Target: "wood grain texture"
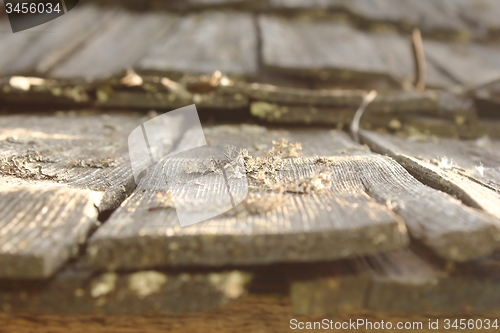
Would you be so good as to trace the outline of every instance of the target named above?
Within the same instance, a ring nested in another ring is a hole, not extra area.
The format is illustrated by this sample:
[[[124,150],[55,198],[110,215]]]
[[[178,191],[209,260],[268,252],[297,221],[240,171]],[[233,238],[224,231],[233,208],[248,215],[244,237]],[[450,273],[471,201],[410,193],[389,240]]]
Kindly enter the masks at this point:
[[[99,32],[103,22],[110,19],[112,10],[103,10],[93,6],[85,5],[49,23],[43,29],[45,33],[41,34],[22,49],[15,58],[10,61],[8,70],[8,74],[17,74],[42,75],[60,62],[65,60],[69,56],[83,43],[89,38]]]
[[[408,250],[404,250],[337,263],[322,264],[305,266],[301,269],[291,268],[289,272],[291,287],[292,308],[296,314],[322,316],[350,312],[356,312],[413,314],[424,313],[438,315],[458,313],[465,311],[472,313],[480,313],[498,311],[500,304],[498,300],[500,291],[500,282],[497,268],[486,272],[481,264],[471,264],[468,268],[456,269],[445,269],[442,264]]]
[[[500,215],[500,180],[498,166],[499,157],[498,152],[498,141],[481,138],[475,141],[464,141],[440,138],[436,143],[431,139],[424,140],[419,142],[408,138],[379,134],[372,132],[364,131],[362,137],[375,151],[389,155],[396,159],[416,177],[425,183],[456,196],[472,207],[480,208],[497,218],[493,221],[498,227],[498,219]]]
[[[263,44],[262,57],[264,65],[270,69],[315,73],[317,77],[320,72],[324,72],[323,76],[333,75],[337,78],[351,78],[356,75],[363,78],[388,75],[388,71],[381,53],[372,39],[365,34],[345,24],[325,21],[318,21],[290,20],[283,18],[268,16],[260,16],[259,21]]]
[[[106,20],[106,25],[96,34],[85,42],[70,58],[54,67],[50,75],[57,78],[94,80],[106,78],[134,65],[147,51],[149,47],[159,40],[172,26],[177,20],[174,15],[163,13],[147,13],[143,14],[118,10],[111,17]]]
[[[234,12],[221,12],[209,11],[202,13],[189,15],[181,20],[173,31],[167,34],[153,46],[137,65],[137,69],[150,71],[163,72],[199,73],[206,74],[219,70],[225,73],[244,76],[255,76],[258,68],[257,57],[257,33],[253,17],[249,14]]]
[[[454,120],[458,117],[462,118],[464,122],[471,122],[476,120],[476,113],[471,100],[445,92],[431,90],[421,93],[410,91],[381,91],[374,100],[367,108],[366,116],[396,115],[401,116],[409,114],[444,118]],[[367,91],[351,89],[320,89],[316,90],[310,89],[282,87],[271,85],[253,83],[255,84],[242,84],[221,88],[222,91],[240,92],[242,94],[246,94],[249,98],[257,103],[266,102],[284,107],[290,107],[315,108],[327,110],[344,109],[355,111],[361,104]],[[310,112],[304,112],[304,117],[314,112]]]
[[[263,43],[262,56],[264,65],[271,70],[277,70],[306,75],[321,79],[334,79],[355,80],[383,78],[407,85],[413,80],[414,71],[409,39],[393,32],[383,32],[375,33],[358,30],[344,23],[325,20],[312,21],[287,19],[275,16],[261,16],[259,20]],[[456,84],[455,80],[448,75],[442,73],[441,69],[433,63],[429,63],[426,74],[429,86],[440,87]],[[442,42],[435,42],[438,46]]]
[[[2,51],[2,56],[0,60],[0,76],[5,76],[11,74],[10,67],[11,63],[14,62],[17,57],[21,56],[28,45],[37,38],[46,34],[49,28],[46,25],[35,27],[26,31],[19,32],[15,34],[12,31],[8,18],[5,16],[0,19],[0,48]]]
[[[139,123],[139,118],[134,116],[4,116],[0,118],[0,173],[2,184],[0,188],[2,215],[0,219],[0,277],[32,279],[45,278],[51,275],[70,257],[78,253],[78,246],[86,241],[87,233],[98,225],[98,213],[105,214],[118,206],[135,187],[129,162],[125,136]]]
[[[46,281],[29,282],[25,281],[3,280],[0,289],[0,300],[3,311],[14,314],[22,314],[83,315],[87,314],[102,315],[155,315],[209,311],[222,306],[246,294],[246,287],[252,277],[252,273],[232,270],[210,272],[198,271],[167,271],[155,270],[117,273],[93,273],[83,262],[68,264],[54,277]]]
[[[404,27],[419,27],[425,34],[437,37],[444,37],[467,38],[469,34],[467,27],[461,19],[454,7],[445,1],[441,1],[427,0],[415,2],[410,0],[399,1],[395,3],[389,0],[378,0],[374,1],[364,0],[356,0],[352,1],[345,1],[345,5],[348,9],[353,14],[372,21],[378,21],[394,23]]]
[[[274,210],[259,214],[223,215],[205,222],[181,228],[174,209],[158,209],[158,192],[166,189],[161,175],[164,171],[161,163],[148,171],[148,175],[142,179],[136,191],[92,238],[89,248],[90,261],[96,269],[132,269],[170,265],[203,265],[218,266],[232,264],[259,264],[286,261],[308,261],[347,257],[405,246],[407,240],[404,229],[396,216],[367,196],[359,179],[342,165],[336,168],[332,187],[324,194],[299,195],[295,194],[285,194],[283,203],[276,206]],[[305,156],[341,154],[343,149],[355,146],[345,135],[316,130],[306,131],[277,131],[251,127],[228,127],[213,128],[206,133],[209,141],[226,137],[222,142],[238,143],[240,147],[247,147],[254,153],[262,152],[262,144],[271,147],[271,141],[283,138],[303,143]],[[278,179],[292,178],[297,179],[308,178],[319,166],[311,159],[292,158],[286,163],[289,170],[276,173]],[[195,177],[185,174],[177,174],[178,181],[168,186],[187,188],[199,183],[198,190],[209,194],[211,186],[219,186],[209,177]],[[175,163],[188,163],[190,159],[182,159]],[[343,158],[339,157],[340,164]]]
[[[500,75],[500,61],[497,56],[500,50],[499,46],[493,45],[482,45],[474,43],[463,44],[459,43],[444,43],[427,40],[424,40],[424,47],[427,59],[443,72],[457,82],[464,85],[475,85],[482,84],[497,79]]]
[[[469,35],[468,27],[462,19],[459,12],[454,4],[444,0],[427,0],[416,2],[406,0],[395,2],[388,0],[377,0],[373,1],[365,0],[316,0],[312,1],[304,0],[270,0],[271,8],[280,9],[311,11],[320,9],[324,10],[346,12],[363,25],[384,24],[391,24],[396,26],[403,31],[410,31],[412,27],[418,27],[427,35],[434,37],[449,38],[467,38]]]
[[[459,0],[455,1],[451,0],[447,0],[448,4],[455,7],[459,14],[470,28],[476,38],[485,39],[494,38],[498,37],[498,33],[500,32],[500,4],[494,0],[476,0],[472,1],[466,0]]]

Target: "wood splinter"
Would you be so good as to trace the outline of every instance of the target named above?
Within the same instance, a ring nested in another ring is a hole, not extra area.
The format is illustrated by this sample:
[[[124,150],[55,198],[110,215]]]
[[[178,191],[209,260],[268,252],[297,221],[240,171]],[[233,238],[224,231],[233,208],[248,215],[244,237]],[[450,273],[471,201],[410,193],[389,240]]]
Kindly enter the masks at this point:
[[[415,28],[412,33],[411,41],[412,49],[412,53],[414,61],[415,78],[414,79],[414,86],[416,90],[421,92],[425,90],[426,61],[422,38],[420,30],[417,28]]]

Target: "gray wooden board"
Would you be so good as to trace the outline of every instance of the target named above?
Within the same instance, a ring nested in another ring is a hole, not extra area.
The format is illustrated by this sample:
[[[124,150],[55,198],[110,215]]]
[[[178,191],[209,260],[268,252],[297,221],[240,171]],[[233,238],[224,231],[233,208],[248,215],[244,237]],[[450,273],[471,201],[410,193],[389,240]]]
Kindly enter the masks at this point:
[[[141,70],[165,72],[198,73],[212,73],[217,70],[234,75],[255,76],[258,70],[257,41],[257,32],[254,20],[251,14],[232,12],[221,12],[209,11],[198,14],[192,14],[183,18],[174,29],[159,40],[137,64],[136,68]]]
[[[247,97],[240,93],[222,95],[217,93],[201,94],[188,94],[181,96],[171,93],[128,92],[118,91],[110,93],[107,97],[96,100],[96,105],[100,107],[119,108],[128,108],[151,109],[172,110],[183,107],[187,105],[196,104],[199,109],[215,109],[219,110],[232,109],[247,109],[249,104]]]
[[[157,197],[159,190],[165,189],[162,175],[163,167],[160,163],[142,180],[133,194],[92,237],[88,250],[92,264],[97,269],[132,269],[170,265],[200,265],[221,266],[231,264],[260,264],[284,261],[307,261],[339,258],[403,247],[407,242],[405,230],[397,218],[382,205],[376,203],[364,193],[361,182],[351,173],[340,170],[335,174],[332,188],[325,194],[298,195],[286,194],[284,202],[265,214],[224,215],[195,225],[180,228],[175,209],[155,209],[159,205]],[[356,146],[345,135],[338,133],[332,134],[326,131],[312,130],[297,131],[267,130],[263,128],[225,126],[213,128],[206,133],[209,139],[227,137],[231,143],[238,142],[258,155],[262,152],[251,148],[266,145],[270,149],[272,140],[284,138],[302,143],[305,156],[339,154],[339,149]],[[313,160],[291,159],[288,163],[290,170],[281,172],[276,176],[282,179],[288,177],[299,179],[308,176],[318,167]],[[191,175],[179,175],[180,188],[192,180]],[[200,179],[202,190],[211,184],[209,180]]]
[[[383,55],[390,74],[397,79],[407,85],[413,83],[414,77],[414,62],[409,38],[396,33],[375,33],[370,36],[376,44]],[[459,83],[452,77],[443,72],[432,62],[428,61],[426,65],[425,82],[428,87],[445,87]],[[425,50],[426,41],[424,41],[424,48]],[[438,44],[442,42],[434,42]]]
[[[129,162],[126,140],[128,133],[142,121],[137,116],[118,116],[95,115],[91,116],[4,116],[0,118],[0,143],[1,209],[3,213],[0,219],[0,277],[36,279],[49,277],[70,257],[77,254],[79,245],[85,243],[88,232],[97,226],[98,213],[105,213],[117,207],[135,187]]]
[[[446,0],[448,4],[455,7],[461,17],[468,25],[476,37],[483,39],[497,35],[500,30],[500,5],[498,1],[492,0]]]
[[[295,313],[305,315],[335,315],[346,312],[361,312],[366,311],[386,313],[402,313],[451,314],[464,312],[475,313],[500,310],[500,281],[498,277],[498,267],[486,272],[480,262],[464,267],[446,270],[441,264],[408,250],[401,250],[383,254],[341,262],[329,263],[289,268],[292,306]]]
[[[146,53],[150,46],[159,40],[174,24],[177,20],[176,16],[164,13],[137,13],[118,10],[111,17],[106,20],[106,25],[97,33],[86,41],[71,57],[55,66],[49,74],[54,77],[68,79],[81,79],[92,80],[105,78],[131,67]]]
[[[260,16],[259,21],[262,38],[262,54],[263,64],[270,68],[300,71],[314,71],[321,72],[336,71],[336,77],[347,78],[355,74],[362,77],[388,75],[388,70],[381,53],[378,49],[373,40],[366,35],[343,23],[338,22],[297,20],[268,16]]]
[[[263,43],[262,57],[264,65],[272,69],[276,69],[300,72],[308,71],[322,78],[326,78],[330,75],[335,78],[348,79],[372,78],[377,75],[382,77],[387,76],[400,83],[408,85],[413,79],[414,67],[409,39],[392,32],[367,33],[355,29],[344,23],[320,20],[315,21],[297,20],[266,16],[261,16],[260,21]],[[452,77],[442,73],[440,68],[430,61],[427,67],[426,79],[430,86],[441,87],[458,83]],[[438,46],[442,42],[435,42]]]
[[[436,140],[431,138],[427,139],[414,140],[407,138],[381,134],[373,132],[363,131],[362,138],[377,152],[387,154],[400,162],[413,174],[422,181],[432,186],[453,194],[471,206],[480,208],[497,218],[494,222],[498,227],[500,215],[500,180],[498,146],[498,141],[481,138],[475,141],[463,141],[441,138]]]
[[[431,35],[444,36],[457,35],[463,38],[468,36],[468,30],[453,6],[442,0],[428,0],[418,1],[404,0],[396,2],[388,0],[377,0],[373,1],[367,0],[355,0],[351,1],[345,1],[345,5],[351,13],[369,20],[372,20],[395,23],[408,27],[419,27],[423,32]]]
[[[24,74],[41,75],[66,58],[79,46],[88,38],[99,31],[102,23],[110,17],[111,10],[105,10],[97,8],[95,6],[83,5],[77,9],[49,23],[43,27],[44,34],[41,34],[22,49],[15,58],[10,61],[7,74],[14,75]]]
[[[240,142],[242,147],[255,148],[250,152],[258,155],[263,143],[269,149],[272,139],[288,138],[292,142],[302,142],[305,158],[291,159],[288,163],[290,170],[277,173],[278,178],[305,179],[320,165],[316,160],[307,156],[333,156],[330,164],[334,178],[330,191],[322,195],[299,195],[286,193],[284,202],[274,209],[264,214],[247,214],[239,217],[221,216],[203,223],[180,228],[174,209],[159,209],[158,193],[167,186],[159,183],[164,171],[162,165],[158,165],[142,180],[136,191],[92,238],[89,247],[90,260],[96,269],[134,269],[167,265],[202,265],[251,264],[288,261],[305,261],[337,259],[404,245],[404,237],[395,229],[397,218],[390,216],[384,208],[388,206],[405,219],[411,235],[446,259],[462,261],[489,254],[497,248],[498,231],[489,216],[466,206],[450,196],[419,183],[394,161],[368,152],[355,144],[343,134],[318,130],[277,131],[244,127],[240,129],[231,126],[207,131],[208,137],[234,137],[228,142]],[[194,180],[186,175],[179,175],[179,185],[168,185],[176,187]],[[201,181],[202,189],[211,183]],[[188,163],[189,158],[175,163]],[[375,242],[373,237],[377,234],[381,234]]]
[[[421,93],[413,91],[381,91],[367,108],[367,114],[389,114],[412,113],[424,114],[432,116],[454,119],[459,115],[467,120],[476,120],[476,114],[471,100],[445,92],[429,90]],[[222,91],[245,94],[252,100],[276,103],[284,106],[336,107],[343,107],[356,111],[361,104],[364,97],[367,92],[362,90],[348,89],[319,89],[315,90],[309,89],[281,87],[271,85],[255,83],[251,84],[237,84],[233,86],[218,88]]]
[[[0,292],[0,303],[7,313],[72,315],[83,314],[124,315],[155,315],[184,312],[209,311],[227,304],[246,293],[246,285],[252,277],[251,273],[234,270],[228,271],[160,271],[156,270],[119,273],[102,273],[92,274],[91,270],[82,263],[72,263],[60,271],[55,277],[43,282],[34,282],[6,280],[1,281]]]
[[[4,76],[10,74],[10,66],[12,62],[14,62],[17,57],[21,56],[26,47],[37,38],[45,35],[48,33],[49,27],[44,25],[20,32],[14,34],[11,28],[7,17],[0,18],[0,49],[2,52],[2,56],[0,60],[0,76]]]
[[[493,45],[482,45],[474,43],[463,44],[457,43],[445,43],[427,40],[424,43],[425,53],[429,62],[461,84],[466,85],[476,85],[485,83],[498,78],[500,75],[500,59],[497,58],[500,51],[500,47]]]
[[[440,113],[438,117],[434,114],[406,112],[390,113],[389,112],[365,112],[360,122],[360,127],[369,130],[380,129],[394,131],[398,133],[410,133],[417,137],[422,135],[469,139],[478,139],[487,133],[491,136],[495,137],[498,130],[498,124],[485,123],[480,125],[472,121],[461,123],[451,118],[453,114]],[[263,102],[253,102],[250,106],[251,115],[264,121],[275,124],[314,125],[329,125],[341,129],[352,122],[355,112],[354,108],[317,106],[278,104]],[[465,119],[470,120],[470,118],[462,118],[457,114],[457,119]]]
[[[395,24],[399,27],[407,30],[412,27],[419,27],[424,33],[435,36],[450,36],[463,38],[468,36],[468,28],[461,18],[454,5],[442,0],[426,0],[417,2],[408,0],[394,2],[389,0],[316,0],[312,1],[304,0],[270,0],[271,7],[278,9],[295,9],[312,10],[317,9],[346,11],[355,17],[369,23],[390,23]]]

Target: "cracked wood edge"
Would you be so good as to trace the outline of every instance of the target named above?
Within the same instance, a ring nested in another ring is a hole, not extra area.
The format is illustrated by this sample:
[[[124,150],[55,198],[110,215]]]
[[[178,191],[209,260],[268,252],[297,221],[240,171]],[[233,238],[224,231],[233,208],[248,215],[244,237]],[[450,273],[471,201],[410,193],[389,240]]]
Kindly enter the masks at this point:
[[[95,269],[136,269],[148,267],[196,265],[220,266],[225,265],[320,260],[333,259],[399,248],[407,246],[407,238],[404,227],[399,222],[399,217],[392,215],[385,206],[375,202],[365,193],[361,180],[341,166],[334,168],[334,179],[332,187],[327,193],[306,195],[284,194],[285,202],[269,212],[255,215],[247,214],[239,217],[221,216],[205,222],[182,228],[178,224],[175,209],[151,209],[159,206],[157,193],[165,189],[162,174],[165,170],[161,164],[150,170],[136,190],[113,215],[109,221],[93,235],[89,247],[90,260]],[[361,149],[344,134],[337,132],[310,130],[297,131],[271,130],[255,127],[222,126],[213,128],[207,135],[209,141],[238,142],[243,146],[251,149],[266,144],[268,149],[272,146],[271,141],[286,138],[293,142],[302,142],[306,156],[337,154],[356,154]],[[314,163],[314,158],[289,160],[289,171],[278,172],[277,177],[283,179],[289,177],[296,179],[308,177],[320,166]],[[199,177],[198,182],[203,184],[202,190],[214,185],[211,179]],[[197,179],[181,173],[178,177],[181,184]],[[186,163],[193,157],[175,163]],[[263,151],[253,151],[257,156]]]
[[[0,149],[1,169],[0,203],[3,213],[0,219],[0,278],[43,279],[52,275],[70,258],[78,254],[80,245],[85,243],[89,233],[99,225],[98,220],[117,207],[132,191],[135,186],[129,161],[126,139],[129,130],[141,123],[141,118],[134,116],[83,115],[79,116],[0,116]]]

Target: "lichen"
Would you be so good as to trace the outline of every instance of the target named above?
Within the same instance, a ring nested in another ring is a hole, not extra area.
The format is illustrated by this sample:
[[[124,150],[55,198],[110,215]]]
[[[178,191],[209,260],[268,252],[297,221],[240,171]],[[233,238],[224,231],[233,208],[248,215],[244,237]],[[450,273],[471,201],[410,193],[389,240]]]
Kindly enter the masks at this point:
[[[116,160],[111,158],[104,158],[100,159],[80,159],[71,161],[68,165],[68,167],[81,168],[100,168],[100,169],[117,166],[116,165]]]
[[[51,163],[52,161],[41,153],[32,149],[28,149],[25,153],[4,158],[0,158],[0,175],[9,176],[25,179],[35,179],[37,180],[48,179],[52,180],[57,179],[57,175],[49,175],[43,172],[42,166],[38,164],[32,167],[31,169],[30,164],[37,163]]]
[[[226,298],[230,299],[237,299],[245,293],[245,285],[251,280],[252,276],[246,273],[238,271],[233,271],[226,274],[216,273],[210,273],[208,276],[208,280],[216,290],[218,290],[223,293]]]
[[[284,114],[288,113],[288,108],[284,106],[280,106],[276,104],[274,104],[263,102],[255,102],[251,104],[251,111],[250,109],[252,115],[265,120],[269,121],[273,121],[281,119]]]
[[[108,294],[114,290],[117,278],[117,273],[105,273],[100,276],[93,281],[91,285],[91,297],[97,298]]]
[[[168,279],[165,274],[154,271],[145,271],[143,272],[139,272],[132,274],[129,278],[129,289],[135,293],[141,300],[151,295],[160,291],[162,286],[166,283]]]

